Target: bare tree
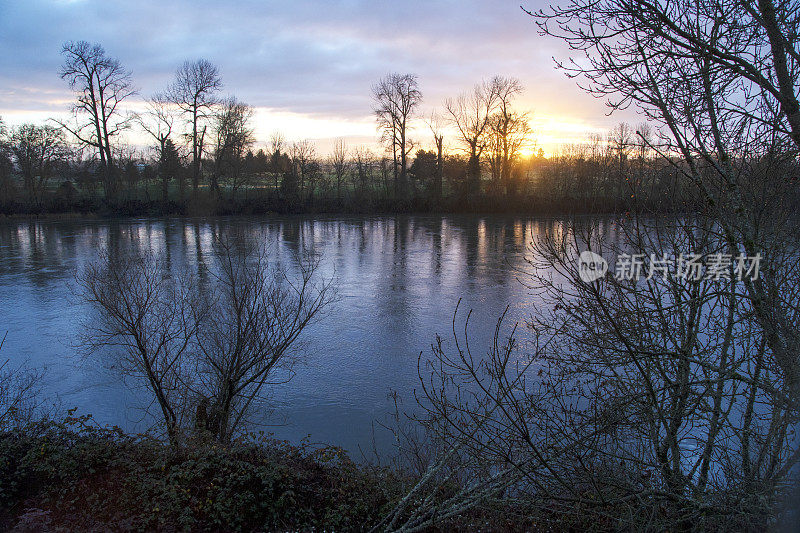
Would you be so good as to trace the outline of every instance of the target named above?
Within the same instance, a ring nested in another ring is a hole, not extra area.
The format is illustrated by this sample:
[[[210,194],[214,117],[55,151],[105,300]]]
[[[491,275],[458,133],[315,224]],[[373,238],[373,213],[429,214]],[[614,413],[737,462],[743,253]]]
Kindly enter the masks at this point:
[[[192,150],[192,184],[194,193],[197,194],[201,175],[201,165],[205,140],[206,122],[211,116],[211,110],[218,103],[217,94],[223,85],[216,66],[204,59],[193,61],[186,61],[177,69],[174,80],[168,91],[169,97],[188,117],[190,128],[188,135]]]
[[[77,280],[83,296],[97,314],[87,318],[82,343],[90,350],[114,348],[119,354],[123,371],[144,380],[152,393],[170,442],[179,446],[191,422],[199,434],[226,442],[241,425],[253,404],[258,400],[278,368],[287,368],[297,353],[298,339],[305,328],[316,319],[333,296],[331,280],[321,280],[317,274],[319,260],[308,257],[298,260],[298,275],[269,265],[266,252],[242,238],[227,240],[221,237],[215,240],[215,260],[202,277],[209,283],[202,283],[197,277],[171,272],[166,264],[151,253],[123,252],[113,255],[105,250],[98,261],[86,267]]]
[[[273,153],[277,152],[279,153],[283,152],[285,147],[286,141],[284,135],[278,131],[274,131],[270,136],[269,142],[270,150]]]
[[[147,101],[147,111],[143,114],[138,115],[138,121],[142,129],[156,141],[157,146],[159,166],[158,171],[161,179],[162,189],[162,202],[168,202],[170,172],[168,168],[171,152],[174,147],[174,142],[171,147],[166,144],[171,141],[175,119],[169,98],[163,94],[156,94]],[[181,195],[183,195],[183,187],[179,187]]]
[[[9,359],[0,363],[0,431],[8,430],[30,422],[41,402],[39,396],[39,386],[43,377],[41,373],[24,366],[11,369]],[[4,334],[0,339],[0,350],[2,350],[7,334]]]
[[[227,442],[246,418],[254,402],[259,399],[265,386],[274,383],[275,377],[275,370],[289,370],[297,356],[297,341],[304,329],[316,320],[333,295],[331,280],[318,280],[319,259],[312,256],[298,258],[298,275],[293,277],[284,269],[270,266],[266,249],[243,240],[219,238],[216,242],[217,266],[212,273],[214,281],[214,298],[208,315],[198,333],[197,345],[201,355],[199,392],[203,406],[208,405],[205,429],[220,441]]]
[[[390,74],[379,81],[372,89],[372,96],[375,103],[374,111],[377,118],[379,128],[382,133],[382,139],[391,147],[394,164],[395,196],[404,197],[408,191],[407,175],[408,157],[413,149],[413,144],[408,137],[408,131],[409,123],[416,109],[422,101],[422,94],[418,87],[417,76],[410,74]]]
[[[9,147],[19,168],[29,201],[36,205],[41,204],[46,187],[56,171],[59,164],[64,163],[69,156],[70,151],[63,134],[62,130],[48,125],[38,126],[31,124],[24,124],[14,129],[9,140]]]
[[[751,162],[779,152],[789,155],[800,149],[800,113],[798,105],[798,54],[796,39],[798,21],[792,5],[764,0],[754,4],[711,0],[699,3],[677,0],[662,3],[616,1],[590,2],[575,0],[566,6],[536,13],[540,31],[563,39],[574,49],[586,55],[586,64],[562,65],[570,75],[583,77],[594,94],[607,96],[613,109],[635,104],[650,120],[662,126],[661,135],[652,148],[665,157],[679,156],[684,164],[675,168],[714,213],[728,240],[730,254],[743,249],[750,255],[768,253],[773,243],[789,240],[790,226],[768,223],[765,228],[759,209],[766,204],[780,209],[773,220],[785,220],[788,207],[780,199],[785,196],[785,180],[771,172],[751,173]],[[747,284],[748,295],[768,343],[791,380],[787,384],[800,399],[800,373],[796,367],[796,351],[800,338],[791,306],[783,297],[773,275]],[[753,178],[775,194],[767,196],[754,190]]]
[[[77,94],[77,101],[73,106],[74,120],[70,123],[55,121],[74,136],[80,143],[95,150],[100,160],[106,197],[113,200],[117,192],[117,170],[115,162],[113,141],[115,137],[129,126],[132,116],[124,115],[120,106],[126,99],[135,93],[132,83],[130,72],[124,69],[118,60],[107,56],[102,46],[82,41],[65,43],[62,50],[64,62],[60,71],[61,78],[67,80],[71,89]]]
[[[98,261],[87,266],[78,279],[83,298],[93,307],[97,315],[87,319],[82,344],[91,351],[109,347],[119,349],[123,371],[145,380],[158,406],[170,442],[176,446],[179,442],[181,425],[185,414],[183,408],[187,396],[184,383],[195,338],[205,313],[200,300],[187,277],[170,275],[161,261],[151,253],[132,252],[125,255],[114,255],[104,250]]]
[[[342,183],[349,170],[348,150],[344,139],[339,138],[335,140],[333,151],[330,160],[330,165],[333,171],[336,182],[336,193],[337,199],[341,199],[341,193]]]
[[[284,150],[285,148],[285,138],[281,132],[276,131],[271,134],[269,142],[270,149],[269,160],[269,171],[272,175],[274,180],[274,185],[276,192],[280,187],[280,177],[288,171],[288,157]]]
[[[523,88],[518,79],[498,77],[493,78],[492,84],[496,87],[497,101],[496,110],[489,120],[489,138],[488,142],[490,166],[496,189],[505,189],[505,194],[513,196],[516,192],[515,184],[512,180],[512,172],[522,148],[529,144],[531,133],[529,113],[514,111],[513,106],[513,101],[516,96],[522,93]]]
[[[220,194],[219,182],[221,178],[226,178],[230,181],[233,195],[241,184],[243,173],[243,162],[246,151],[252,146],[255,141],[250,123],[253,115],[252,107],[232,97],[221,102],[218,110],[214,117],[213,128],[214,139],[213,154],[214,167],[212,172],[210,189],[213,193]]]
[[[394,172],[396,169],[396,165],[393,165],[394,161],[386,157],[381,157],[377,162],[384,191],[385,197],[390,198],[392,194],[393,186],[396,182]]]
[[[434,140],[434,144],[436,148],[436,169],[434,183],[434,195],[437,199],[441,199],[443,190],[444,156],[444,122],[441,116],[432,112],[427,122]]]
[[[480,159],[486,146],[487,136],[491,118],[497,104],[499,86],[496,79],[477,84],[471,92],[463,94],[454,99],[448,99],[445,105],[450,121],[457,131],[458,139],[464,146],[469,158],[467,169],[467,191],[471,196],[480,193],[481,181]]]
[[[313,185],[309,183],[315,163],[315,156],[316,150],[314,144],[309,140],[303,140],[292,144],[289,151],[292,167],[292,174],[296,180],[300,195],[303,197],[307,187],[310,189],[310,194],[313,194]]]
[[[648,194],[652,195],[655,186],[654,177],[651,164],[653,159],[654,153],[651,147],[655,141],[655,132],[652,126],[648,122],[644,122],[637,125],[633,143],[633,152],[635,156],[637,165],[637,181],[635,187],[644,189]]]
[[[13,165],[9,146],[7,140],[7,128],[1,116],[0,118],[0,202],[5,202],[12,198],[14,190],[14,184],[12,178]]]
[[[488,350],[481,355],[470,340],[470,313],[465,316],[463,333],[457,331],[455,314],[451,341],[435,340],[432,361],[420,360],[422,424],[426,431],[427,466],[406,496],[380,526],[390,531],[419,531],[482,505],[519,505],[531,516],[558,520],[559,524],[593,523],[611,518],[617,526],[635,530],[693,528],[721,530],[759,530],[774,521],[800,459],[800,447],[792,435],[800,412],[790,393],[791,374],[786,374],[753,316],[746,286],[753,273],[738,278],[732,262],[711,276],[708,269],[680,277],[681,261],[672,254],[681,249],[713,256],[728,249],[724,235],[706,230],[718,227],[715,221],[701,216],[655,221],[648,217],[614,221],[618,232],[606,232],[597,221],[563,223],[534,238],[530,284],[541,304],[531,312],[529,340],[521,342],[514,325],[505,325],[502,316]],[[589,250],[606,258],[618,257],[610,272],[596,281],[585,281],[577,264],[580,254]],[[799,293],[798,266],[791,252],[785,249],[778,267],[770,270],[791,295]],[[642,265],[642,278],[633,278],[632,250],[649,251],[654,263]]]
[[[352,160],[352,165],[354,169],[356,185],[357,189],[362,197],[367,195],[372,191],[373,186],[375,158],[373,153],[367,148],[360,146],[353,151]]]
[[[618,167],[616,172],[615,189],[616,196],[620,197],[623,193],[626,176],[627,162],[632,149],[634,140],[632,136],[633,132],[631,127],[628,123],[622,122],[614,126],[608,134],[607,142],[615,156],[617,160]]]

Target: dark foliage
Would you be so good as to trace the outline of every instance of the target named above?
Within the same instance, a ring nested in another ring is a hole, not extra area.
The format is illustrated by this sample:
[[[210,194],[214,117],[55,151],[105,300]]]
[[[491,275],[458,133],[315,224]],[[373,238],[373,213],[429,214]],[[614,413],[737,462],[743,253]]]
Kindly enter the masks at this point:
[[[201,445],[185,447],[177,451],[148,437],[123,435],[120,431],[90,428],[86,418],[70,418],[65,424],[43,423],[0,435],[0,527],[33,530],[173,530],[203,531],[302,530],[319,529],[362,530],[378,520],[387,507],[400,494],[401,482],[390,472],[356,465],[337,447],[297,447],[257,436],[225,447]]]

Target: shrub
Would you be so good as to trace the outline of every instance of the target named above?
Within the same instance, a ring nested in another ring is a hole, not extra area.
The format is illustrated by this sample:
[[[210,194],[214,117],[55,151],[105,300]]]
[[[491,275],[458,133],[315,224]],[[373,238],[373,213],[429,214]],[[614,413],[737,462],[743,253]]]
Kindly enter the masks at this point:
[[[401,493],[402,484],[396,474],[354,464],[341,449],[298,447],[265,438],[241,440],[226,447],[197,443],[176,450],[150,437],[126,435],[120,431],[87,427],[86,418],[57,423],[47,422],[0,434],[0,528],[17,525],[32,530],[54,524],[71,530],[109,528],[116,530],[188,530],[195,531],[306,530],[311,529],[362,530],[376,522]]]

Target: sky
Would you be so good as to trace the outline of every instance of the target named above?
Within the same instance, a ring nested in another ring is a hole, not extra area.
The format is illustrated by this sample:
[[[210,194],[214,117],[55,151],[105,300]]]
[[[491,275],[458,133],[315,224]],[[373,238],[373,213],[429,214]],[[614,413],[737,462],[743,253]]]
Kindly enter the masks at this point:
[[[389,72],[416,73],[423,96],[420,117],[442,109],[445,100],[471,88],[476,82],[498,75],[518,78],[526,88],[516,107],[530,112],[538,146],[551,155],[563,144],[578,142],[623,120],[635,122],[636,116],[610,115],[603,101],[585,93],[555,68],[553,58],[566,59],[571,55],[562,42],[538,35],[534,22],[519,6],[534,10],[547,4],[539,0],[360,0],[326,1],[294,0],[285,2],[245,0],[233,2],[197,0],[0,0],[0,115],[9,125],[31,122],[42,123],[50,117],[65,116],[73,97],[65,81],[59,78],[60,50],[65,41],[82,40],[99,43],[131,72],[139,95],[129,101],[131,110],[142,107],[142,99],[166,88],[182,61],[206,58],[218,66],[224,85],[222,96],[234,95],[255,108],[254,125],[258,147],[266,144],[271,133],[279,130],[289,142],[308,138],[316,143],[318,153],[327,153],[335,138],[342,137],[349,146],[363,145],[376,149],[378,139],[369,88]],[[430,135],[423,122],[417,121],[412,135],[422,146],[430,143]],[[132,143],[145,142],[142,134],[132,131],[129,138]],[[445,143],[454,150],[459,147],[451,134]]]

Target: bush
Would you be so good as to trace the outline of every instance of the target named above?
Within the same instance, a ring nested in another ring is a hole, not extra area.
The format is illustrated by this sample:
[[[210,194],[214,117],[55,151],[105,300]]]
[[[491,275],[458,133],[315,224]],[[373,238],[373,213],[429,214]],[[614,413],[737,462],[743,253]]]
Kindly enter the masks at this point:
[[[116,530],[185,530],[196,531],[307,530],[312,529],[363,530],[376,523],[401,493],[403,483],[391,472],[355,465],[340,448],[297,448],[282,442],[252,437],[223,448],[200,443],[177,450],[149,437],[124,435],[121,431],[87,427],[85,419],[68,419],[65,424],[43,423],[0,434],[0,528],[14,527],[25,530],[61,527],[71,530],[111,529]]]

